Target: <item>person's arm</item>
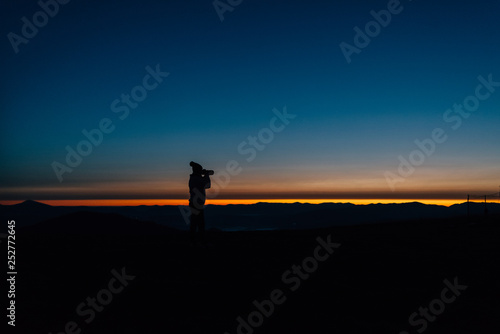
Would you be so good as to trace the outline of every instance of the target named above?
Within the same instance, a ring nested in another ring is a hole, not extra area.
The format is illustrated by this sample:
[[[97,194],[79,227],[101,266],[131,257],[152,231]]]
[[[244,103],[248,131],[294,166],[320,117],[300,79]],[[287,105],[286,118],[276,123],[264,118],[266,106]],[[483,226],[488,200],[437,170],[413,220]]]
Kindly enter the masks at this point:
[[[211,188],[211,181],[209,175],[206,174],[204,177],[204,179],[205,183],[204,188],[207,189]]]

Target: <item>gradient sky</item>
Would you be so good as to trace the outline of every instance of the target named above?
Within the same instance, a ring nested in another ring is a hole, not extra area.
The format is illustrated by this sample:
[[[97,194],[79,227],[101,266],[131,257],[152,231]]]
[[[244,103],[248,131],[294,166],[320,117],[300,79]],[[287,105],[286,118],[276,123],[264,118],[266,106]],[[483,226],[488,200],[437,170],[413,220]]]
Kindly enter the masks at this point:
[[[362,28],[373,19],[369,11],[387,9],[387,1],[243,1],[220,20],[211,1],[128,1],[72,1],[59,7],[59,12],[15,53],[7,35],[12,32],[21,36],[22,16],[31,20],[40,7],[35,1],[5,1],[0,4],[1,51],[0,146],[0,200],[55,199],[186,198],[191,159],[220,173],[231,159],[239,162],[243,170],[218,191],[217,198],[462,198],[468,193],[494,193],[500,184],[500,86],[455,130],[442,118],[445,111],[475,92],[480,74],[500,82],[500,3],[496,1],[401,1],[402,10],[348,64],[338,44],[345,42],[354,45],[355,26]],[[423,164],[391,190],[383,173],[397,173],[400,155],[407,159],[416,146],[414,140],[429,138],[434,128],[442,128],[448,137]],[[103,118],[110,118],[115,128],[60,182],[51,165],[55,161],[65,164],[67,144],[73,148],[85,138],[81,131],[95,129]],[[148,66],[157,67],[170,74],[123,120],[110,107],[113,101],[142,83]],[[273,108],[282,111],[284,107],[296,117],[250,162],[238,150],[238,145],[268,126],[274,116]]]

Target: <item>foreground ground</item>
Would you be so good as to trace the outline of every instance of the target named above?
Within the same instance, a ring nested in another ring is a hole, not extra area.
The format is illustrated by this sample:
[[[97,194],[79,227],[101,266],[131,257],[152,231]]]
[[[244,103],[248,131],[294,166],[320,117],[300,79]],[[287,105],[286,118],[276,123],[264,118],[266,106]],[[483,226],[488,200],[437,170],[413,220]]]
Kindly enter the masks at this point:
[[[56,231],[19,230],[17,248],[18,273],[16,333],[221,333],[238,333],[238,316],[256,326],[245,325],[239,329],[240,333],[398,333],[499,333],[498,315],[500,311],[500,219],[492,217],[474,225],[458,219],[435,221],[384,224],[299,231],[209,232],[207,247],[191,246],[183,232],[136,230],[136,234],[118,233],[101,234],[95,230],[84,233],[67,233],[60,229]],[[336,245],[331,255],[323,248],[316,253],[325,261],[305,260],[310,272],[301,274],[290,272],[293,265],[303,265],[303,260],[315,255],[319,237],[326,241],[329,236]],[[266,303],[273,292],[280,305]],[[430,308],[437,313],[419,314],[419,308]],[[446,281],[459,287],[455,294],[447,286]],[[254,300],[266,308],[258,314]],[[89,304],[96,297],[94,308]],[[408,323],[413,315],[413,324]]]

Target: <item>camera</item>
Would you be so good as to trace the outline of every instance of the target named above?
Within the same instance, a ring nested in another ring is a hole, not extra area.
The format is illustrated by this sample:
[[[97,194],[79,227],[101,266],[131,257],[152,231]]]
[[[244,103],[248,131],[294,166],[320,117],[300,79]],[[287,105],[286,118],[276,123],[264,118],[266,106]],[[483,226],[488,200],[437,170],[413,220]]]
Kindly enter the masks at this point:
[[[201,165],[191,160],[190,165],[193,169],[193,172],[198,173],[202,175],[214,175],[214,171],[213,170],[209,170],[203,169]]]
[[[213,170],[209,170],[203,169],[202,172],[203,175],[214,175],[214,171]]]

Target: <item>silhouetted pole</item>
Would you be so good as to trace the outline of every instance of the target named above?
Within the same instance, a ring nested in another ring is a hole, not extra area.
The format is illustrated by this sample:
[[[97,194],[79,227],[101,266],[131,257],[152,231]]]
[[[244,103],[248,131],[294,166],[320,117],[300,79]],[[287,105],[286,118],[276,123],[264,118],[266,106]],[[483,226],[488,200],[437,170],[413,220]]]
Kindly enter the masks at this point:
[[[470,223],[470,207],[469,196],[471,195],[467,195],[467,222]]]
[[[484,207],[484,211],[485,215],[487,215],[487,211],[486,200],[487,196],[485,194],[484,198],[484,202],[485,206]]]

